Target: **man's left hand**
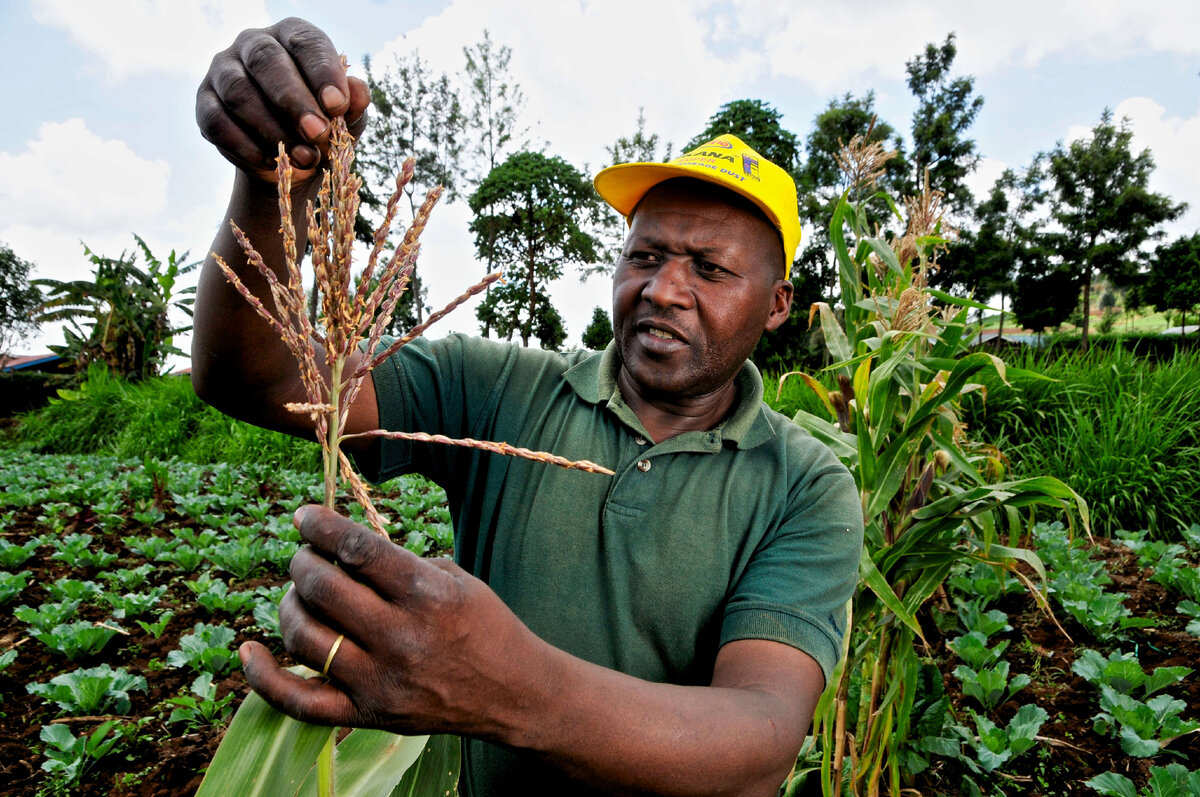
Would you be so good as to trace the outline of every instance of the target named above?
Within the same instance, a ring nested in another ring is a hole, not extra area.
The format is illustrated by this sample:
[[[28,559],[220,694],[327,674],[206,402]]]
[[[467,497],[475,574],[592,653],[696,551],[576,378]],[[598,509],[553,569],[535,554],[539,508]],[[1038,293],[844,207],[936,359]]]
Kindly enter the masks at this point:
[[[423,559],[368,529],[320,506],[298,509],[294,520],[306,545],[294,556],[290,571],[295,585],[280,602],[280,620],[285,649],[298,661],[320,672],[339,634],[345,635],[329,662],[328,679],[304,679],[280,667],[268,650],[258,643],[247,642],[239,650],[250,686],[275,708],[304,721],[321,724],[378,728],[400,733],[446,731],[499,739],[521,710],[533,710],[534,681],[528,663],[537,646],[544,646],[486,585],[446,559]]]

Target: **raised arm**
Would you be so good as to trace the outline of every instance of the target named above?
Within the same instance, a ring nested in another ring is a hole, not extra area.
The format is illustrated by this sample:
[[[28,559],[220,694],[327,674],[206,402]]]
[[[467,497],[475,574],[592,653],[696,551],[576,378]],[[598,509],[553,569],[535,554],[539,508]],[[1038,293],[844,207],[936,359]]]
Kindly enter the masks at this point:
[[[300,533],[309,544],[292,561],[293,588],[279,609],[286,649],[298,660],[320,670],[340,633],[345,635],[329,665],[330,680],[303,680],[278,667],[264,646],[248,642],[241,651],[248,682],[265,699],[292,716],[313,722],[382,728],[401,733],[449,731],[528,751],[583,782],[617,794],[691,794],[774,795],[794,763],[824,683],[820,667],[809,655],[782,643],[752,639],[730,642],[719,650],[710,686],[687,686],[653,683],[588,663],[551,646],[531,632],[487,586],[447,560],[422,559],[328,510],[309,506],[298,513]]]
[[[329,142],[331,116],[344,115],[356,136],[365,125],[369,93],[363,81],[347,76],[334,46],[323,32],[301,19],[289,18],[267,28],[243,31],[230,48],[216,55],[197,94],[196,115],[200,131],[237,169],[229,207],[201,272],[195,308],[192,354],[192,383],[199,397],[226,413],[268,428],[305,436],[313,434],[310,418],[283,410],[284,402],[305,400],[296,365],[288,350],[225,278],[211,255],[221,255],[252,291],[270,305],[264,280],[247,261],[229,226],[233,219],[277,274],[283,274],[283,256],[274,169],[279,142],[284,142],[294,165],[293,204],[297,241],[306,241],[305,201],[315,196]],[[373,387],[368,379],[352,410],[348,431],[371,429],[378,425]]]

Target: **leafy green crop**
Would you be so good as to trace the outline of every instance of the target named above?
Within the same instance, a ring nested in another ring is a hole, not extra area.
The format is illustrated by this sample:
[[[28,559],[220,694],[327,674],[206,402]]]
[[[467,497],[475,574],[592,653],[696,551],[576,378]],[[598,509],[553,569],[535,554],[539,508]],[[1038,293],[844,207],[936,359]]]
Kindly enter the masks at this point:
[[[154,569],[153,565],[148,562],[135,568],[120,568],[115,570],[102,572],[97,575],[106,581],[110,587],[129,591],[135,590],[142,586]],[[146,557],[153,559],[152,555]]]
[[[1181,735],[1200,730],[1200,722],[1185,720],[1180,716],[1187,706],[1185,702],[1165,694],[1159,695],[1146,702],[1139,701],[1127,695],[1122,694],[1106,684],[1101,684],[1100,712],[1093,719],[1093,727],[1099,734],[1117,736],[1123,751],[1128,755],[1145,758],[1157,755],[1171,741]]]
[[[143,615],[157,604],[168,589],[164,586],[158,586],[144,593],[127,593],[120,595],[105,593],[100,596],[113,608],[113,616],[118,619],[133,618]]]
[[[184,635],[180,640],[180,649],[170,651],[167,656],[166,664],[171,667],[190,667],[196,671],[220,674],[234,667],[238,661],[237,653],[229,648],[236,635],[233,629],[226,626],[196,623],[193,634]]]
[[[59,706],[62,711],[69,714],[95,714],[106,713],[111,709],[120,714],[128,713],[130,709],[129,691],[146,691],[147,683],[144,677],[131,674],[123,668],[112,669],[107,663],[88,669],[80,669],[54,677],[47,683],[31,683],[26,686],[27,691]]]
[[[966,665],[958,665],[953,674],[961,680],[964,694],[975,699],[990,711],[1012,697],[1031,682],[1030,676],[1023,674],[1018,674],[1009,679],[1010,664],[1006,661],[1000,661],[993,666],[978,671]]]
[[[74,618],[78,612],[80,601],[76,600],[66,600],[61,602],[44,602],[35,609],[26,605],[18,606],[13,612],[13,616],[34,630],[47,631]]]
[[[41,539],[34,538],[21,545],[14,544],[6,540],[0,540],[0,567],[7,568],[14,568],[19,566],[29,559],[41,544]]]
[[[67,578],[62,578],[47,587],[49,593],[54,600],[77,600],[83,602],[90,602],[102,592],[101,586],[92,581],[84,581]]]
[[[1163,768],[1150,766],[1147,786],[1139,792],[1132,781],[1123,775],[1113,772],[1108,772],[1092,778],[1083,784],[1108,797],[1194,797],[1200,794],[1200,770],[1192,772],[1179,763],[1172,763]]]
[[[174,615],[174,611],[168,610],[163,612],[155,622],[151,623],[140,619],[135,621],[146,633],[151,634],[155,639],[159,638]]]
[[[985,716],[971,712],[978,732],[977,737],[961,729],[966,746],[972,750],[975,756],[973,761],[965,756],[960,759],[976,772],[981,768],[985,771],[991,772],[1033,747],[1039,730],[1048,717],[1046,711],[1038,706],[1030,704],[1021,706],[1007,727],[1001,728]]]
[[[185,722],[189,730],[194,730],[207,725],[225,724],[233,711],[232,701],[235,695],[231,692],[221,699],[216,698],[216,685],[212,683],[212,673],[204,672],[193,681],[190,688],[191,695],[181,695],[166,699],[165,703],[175,706],[168,718],[167,723]]]
[[[98,625],[85,621],[79,621],[59,625],[47,630],[31,630],[30,635],[49,647],[63,654],[69,659],[73,660],[85,655],[99,653],[118,632],[115,628]]]
[[[1193,601],[1181,601],[1177,607],[1177,612],[1191,618],[1185,630],[1190,634],[1200,637],[1200,604]]]
[[[198,603],[211,613],[220,611],[232,614],[239,614],[257,601],[254,593],[249,591],[237,592],[230,592],[226,582],[206,572],[199,579],[183,582],[196,597]]]
[[[972,631],[948,642],[948,647],[970,667],[976,670],[988,667],[1000,661],[1009,643],[1003,640],[993,647],[987,645],[988,640],[987,635],[979,631]]]
[[[1194,671],[1190,668],[1179,666],[1156,668],[1150,676],[1144,672],[1135,654],[1115,651],[1106,658],[1096,651],[1086,648],[1072,665],[1072,671],[1096,686],[1105,684],[1122,694],[1129,695],[1141,686],[1143,699],[1157,691],[1177,683]]]
[[[31,571],[24,571],[15,574],[7,572],[0,572],[0,606],[10,601],[26,589],[28,585],[28,580],[31,575]]]
[[[75,737],[65,725],[55,724],[44,726],[40,733],[41,740],[46,743],[45,754],[48,758],[41,766],[54,780],[69,786],[79,781],[86,769],[94,762],[109,754],[123,737],[119,734],[109,735],[116,723],[108,720],[99,726],[90,734]]]

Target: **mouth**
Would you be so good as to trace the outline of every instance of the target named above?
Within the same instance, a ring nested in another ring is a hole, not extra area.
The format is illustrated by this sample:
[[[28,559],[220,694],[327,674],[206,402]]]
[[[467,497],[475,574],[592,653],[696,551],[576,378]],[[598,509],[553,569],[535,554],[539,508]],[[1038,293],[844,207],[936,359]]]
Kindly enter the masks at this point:
[[[672,326],[659,321],[644,321],[638,323],[635,327],[636,331],[645,335],[654,340],[669,342],[677,342],[685,345],[687,341],[680,331]]]

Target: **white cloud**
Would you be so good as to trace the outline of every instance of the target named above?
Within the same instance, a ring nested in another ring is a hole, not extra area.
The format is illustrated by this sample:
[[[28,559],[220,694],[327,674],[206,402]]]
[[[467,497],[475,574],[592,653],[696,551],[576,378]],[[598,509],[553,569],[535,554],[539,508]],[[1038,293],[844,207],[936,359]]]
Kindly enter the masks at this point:
[[[1189,119],[1167,116],[1164,108],[1153,100],[1142,97],[1127,98],[1116,106],[1114,113],[1116,119],[1128,118],[1133,133],[1132,144],[1135,153],[1148,148],[1153,155],[1156,167],[1151,177],[1150,185],[1153,190],[1171,196],[1176,202],[1189,201],[1190,207],[1183,217],[1168,228],[1174,234],[1189,234],[1200,231],[1200,155],[1196,145],[1200,138],[1200,109]]]
[[[721,39],[747,47],[762,46],[762,58],[774,76],[799,80],[823,93],[865,88],[881,80],[895,80],[904,64],[930,42],[941,42],[950,31],[956,32],[959,52],[956,68],[975,76],[991,73],[1012,65],[1030,67],[1055,54],[1111,60],[1153,52],[1193,56],[1200,53],[1200,40],[1194,34],[1200,27],[1200,5],[1184,0],[1132,3],[1115,0],[1066,0],[1049,4],[1041,0],[1013,0],[1001,6],[945,0],[876,0],[851,4],[801,2],[790,0],[737,0],[734,14],[718,27]]]
[[[619,135],[633,133],[639,106],[645,106],[647,129],[660,132],[665,140],[673,138],[677,150],[723,102],[743,96],[741,87],[760,71],[759,56],[749,51],[718,56],[712,51],[710,27],[682,0],[650,3],[627,0],[581,3],[517,3],[501,5],[477,0],[456,0],[403,37],[388,43],[374,59],[379,68],[391,63],[396,53],[408,53],[415,47],[436,71],[456,72],[462,68],[462,48],[476,43],[486,27],[495,42],[513,48],[511,69],[529,101],[525,119],[541,121],[533,136],[552,142],[553,151],[580,165],[586,160],[595,168],[605,156],[604,149]]]
[[[40,22],[66,31],[84,51],[98,60],[105,78],[112,83],[134,76],[161,72],[189,76],[203,74],[213,55],[228,46],[243,28],[269,24],[270,20],[262,0],[104,0],[34,0],[34,17]]]
[[[114,229],[127,231],[165,208],[170,166],[163,160],[147,160],[137,155],[122,141],[102,139],[90,131],[82,119],[75,118],[62,122],[46,122],[25,151],[17,154],[0,152],[0,173],[6,176],[0,184],[0,215],[9,225],[22,224],[72,231],[74,235]]]

